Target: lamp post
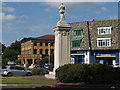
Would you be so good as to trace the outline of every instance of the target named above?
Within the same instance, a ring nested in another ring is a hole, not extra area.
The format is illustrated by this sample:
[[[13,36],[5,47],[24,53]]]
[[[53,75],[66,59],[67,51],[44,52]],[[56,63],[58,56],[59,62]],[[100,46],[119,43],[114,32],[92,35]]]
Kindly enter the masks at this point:
[[[49,43],[49,59],[48,63],[50,66],[50,52],[51,54],[50,49],[51,43]]]

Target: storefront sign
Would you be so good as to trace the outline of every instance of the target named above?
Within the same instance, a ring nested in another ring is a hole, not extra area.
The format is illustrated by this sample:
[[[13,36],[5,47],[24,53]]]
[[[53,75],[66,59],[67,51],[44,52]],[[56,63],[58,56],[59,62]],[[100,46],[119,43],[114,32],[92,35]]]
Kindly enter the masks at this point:
[[[96,57],[116,57],[116,55],[114,54],[96,54]]]

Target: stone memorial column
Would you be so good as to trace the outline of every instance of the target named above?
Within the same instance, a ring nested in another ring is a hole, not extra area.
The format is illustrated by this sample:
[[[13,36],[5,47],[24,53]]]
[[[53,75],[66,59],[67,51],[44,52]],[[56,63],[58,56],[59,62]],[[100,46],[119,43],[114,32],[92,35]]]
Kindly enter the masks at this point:
[[[70,28],[65,20],[64,14],[65,10],[65,6],[62,4],[64,3],[62,3],[59,8],[59,11],[61,19],[59,20],[56,26],[56,27],[53,28],[53,30],[55,33],[55,49],[54,64],[54,71],[60,66],[64,65],[65,64],[69,64],[70,62],[70,32],[71,26]]]

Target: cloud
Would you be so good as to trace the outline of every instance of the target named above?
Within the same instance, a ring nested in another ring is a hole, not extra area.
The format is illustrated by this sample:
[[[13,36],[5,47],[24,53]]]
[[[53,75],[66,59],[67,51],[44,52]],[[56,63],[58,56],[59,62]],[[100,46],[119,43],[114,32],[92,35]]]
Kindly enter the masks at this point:
[[[0,13],[0,21],[2,21],[4,23],[11,22],[12,23],[16,22],[14,23],[25,23],[25,18],[27,18],[29,17],[25,15],[17,16],[13,14],[7,14],[7,15],[4,13]]]
[[[74,20],[79,19],[77,17],[66,12],[65,11],[65,16],[70,19],[74,19],[72,20],[76,19]]]
[[[118,19],[118,16],[108,16],[108,19]]]
[[[40,24],[33,24],[28,27],[28,30],[32,32],[45,32],[46,29],[52,29],[52,26],[46,23],[47,24],[42,23]]]
[[[44,11],[47,12],[51,12],[51,9],[49,8],[45,8]]]
[[[8,12],[14,12],[15,10],[15,8],[11,7],[3,7],[3,11]]]
[[[29,17],[25,15],[20,15],[22,16],[18,16],[18,18],[29,18]]]
[[[108,8],[102,7],[100,8],[104,11],[108,10],[106,9]]]
[[[12,21],[16,19],[16,16],[11,14],[5,15],[5,13],[0,13],[0,20],[5,21]]]
[[[61,2],[59,3],[64,2],[119,2],[119,0],[0,0],[3,2]]]
[[[101,14],[101,12],[99,11],[95,11],[95,14]]]
[[[61,2],[59,3],[64,2],[119,2],[119,0],[59,0],[56,2]],[[55,2],[57,1],[55,0],[43,0],[46,2]]]

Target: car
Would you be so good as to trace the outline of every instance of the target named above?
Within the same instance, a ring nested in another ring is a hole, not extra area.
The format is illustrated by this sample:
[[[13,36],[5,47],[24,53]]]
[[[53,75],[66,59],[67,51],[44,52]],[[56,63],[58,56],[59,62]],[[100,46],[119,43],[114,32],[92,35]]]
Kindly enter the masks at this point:
[[[32,76],[32,71],[28,70],[24,69],[26,68],[15,66],[6,66],[2,68],[1,71],[2,76],[9,76],[7,77],[16,76]]]
[[[49,71],[53,71],[54,66],[52,65],[44,65],[44,68],[48,69]]]
[[[36,65],[35,68],[44,68],[44,66],[42,65]]]
[[[41,68],[45,70],[46,70],[46,74],[50,74],[49,73],[50,70],[46,68],[45,69],[43,65],[37,65],[36,64],[35,69]]]
[[[117,63],[115,64],[113,64],[113,68],[119,68],[119,64]]]

